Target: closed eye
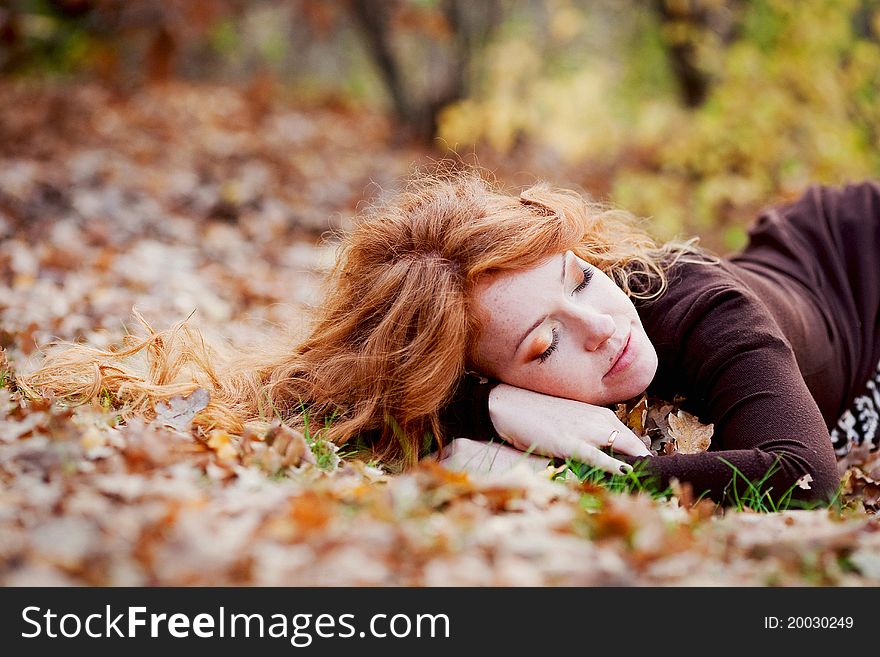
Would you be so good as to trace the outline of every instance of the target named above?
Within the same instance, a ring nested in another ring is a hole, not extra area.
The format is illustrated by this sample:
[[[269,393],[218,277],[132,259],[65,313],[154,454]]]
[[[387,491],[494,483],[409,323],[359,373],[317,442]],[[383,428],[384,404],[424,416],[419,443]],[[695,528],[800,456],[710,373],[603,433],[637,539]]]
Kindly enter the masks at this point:
[[[552,328],[552,338],[551,343],[548,347],[538,358],[541,363],[544,363],[552,354],[557,349],[559,341],[559,336],[556,328]]]
[[[575,287],[572,292],[572,295],[579,292],[585,288],[589,283],[593,275],[593,272],[591,268],[588,267],[583,269],[583,277],[582,282]]]

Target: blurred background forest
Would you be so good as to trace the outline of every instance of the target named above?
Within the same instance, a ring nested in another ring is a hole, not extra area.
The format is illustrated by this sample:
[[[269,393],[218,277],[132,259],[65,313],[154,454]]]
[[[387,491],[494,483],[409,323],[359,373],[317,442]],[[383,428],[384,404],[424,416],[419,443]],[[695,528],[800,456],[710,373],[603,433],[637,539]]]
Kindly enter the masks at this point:
[[[6,0],[0,4],[0,121],[6,156],[22,154],[24,134],[70,124],[70,115],[93,114],[100,124],[102,111],[88,103],[113,105],[149,91],[158,115],[171,115],[184,90],[236,88],[257,124],[280,106],[334,113],[319,130],[334,132],[334,121],[354,127],[340,136],[347,150],[314,158],[370,157],[383,149],[408,162],[454,152],[474,158],[512,186],[542,178],[577,187],[651,219],[653,232],[661,239],[699,234],[705,245],[724,252],[744,245],[746,226],[762,206],[797,195],[810,182],[839,183],[880,174],[880,0],[479,0],[198,0]],[[369,181],[387,184],[408,167],[353,176],[354,196],[364,195]],[[228,183],[216,213],[234,214],[238,199]],[[332,165],[320,171],[327,188],[344,183]],[[319,208],[329,215],[355,203],[350,199]],[[187,134],[166,134],[167,143],[179,144]],[[298,184],[286,174],[279,174],[279,186]],[[205,95],[204,103],[223,103],[223,97]]]

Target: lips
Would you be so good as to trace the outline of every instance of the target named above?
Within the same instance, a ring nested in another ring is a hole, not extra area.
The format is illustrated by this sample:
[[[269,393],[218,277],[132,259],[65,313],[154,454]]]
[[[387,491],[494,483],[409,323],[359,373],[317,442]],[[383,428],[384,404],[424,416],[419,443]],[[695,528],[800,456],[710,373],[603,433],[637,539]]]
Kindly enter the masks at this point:
[[[620,350],[615,357],[614,360],[605,375],[606,376],[612,372],[620,360],[622,356],[626,353],[628,347],[632,336],[631,331]]]

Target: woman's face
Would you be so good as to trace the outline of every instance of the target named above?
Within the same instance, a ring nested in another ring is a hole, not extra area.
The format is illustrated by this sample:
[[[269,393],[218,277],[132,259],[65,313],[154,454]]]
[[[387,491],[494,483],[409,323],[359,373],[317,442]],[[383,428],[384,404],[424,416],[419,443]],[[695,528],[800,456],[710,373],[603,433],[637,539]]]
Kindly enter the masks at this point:
[[[475,292],[478,313],[483,324],[483,331],[476,345],[476,355],[479,366],[488,374],[507,384],[551,395],[598,405],[607,405],[632,398],[644,391],[653,379],[658,364],[656,352],[644,330],[633,303],[608,276],[568,251],[527,270],[490,276],[478,283]]]

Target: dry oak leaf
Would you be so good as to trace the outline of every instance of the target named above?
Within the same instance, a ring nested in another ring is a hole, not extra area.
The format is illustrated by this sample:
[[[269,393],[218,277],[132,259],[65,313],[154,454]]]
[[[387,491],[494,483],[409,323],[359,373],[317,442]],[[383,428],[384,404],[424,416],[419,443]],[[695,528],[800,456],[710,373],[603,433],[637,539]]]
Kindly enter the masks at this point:
[[[647,421],[647,429],[652,438],[671,439],[669,425],[667,421],[668,416],[674,409],[673,404],[663,404],[649,407]]]
[[[618,419],[633,432],[636,436],[640,438],[647,448],[651,449],[651,438],[648,434],[648,429],[647,422],[651,409],[648,400],[647,395],[642,395],[640,399],[630,408],[630,402],[618,403],[615,410]]]
[[[643,395],[630,410],[625,402],[617,404],[616,414],[620,420],[638,436],[643,436],[646,432],[646,422],[648,414],[648,397]]]
[[[187,397],[176,396],[169,399],[167,404],[163,402],[157,402],[154,408],[156,412],[156,420],[159,424],[167,426],[184,433],[189,431],[194,416],[200,411],[207,407],[210,396],[207,390],[203,388],[198,388]]]
[[[316,465],[317,461],[303,434],[276,420],[264,427],[254,422],[246,425],[242,441],[243,462],[247,465],[255,465],[273,476],[288,467],[297,467],[305,463]]]
[[[847,501],[856,501],[861,502],[865,509],[873,512],[880,509],[880,482],[867,475],[857,466],[851,466],[844,474],[842,478],[842,487],[843,499]]]
[[[703,425],[694,415],[679,409],[676,413],[670,413],[667,417],[671,434],[675,441],[678,453],[691,454],[702,452],[708,450],[714,430],[714,424]]]

